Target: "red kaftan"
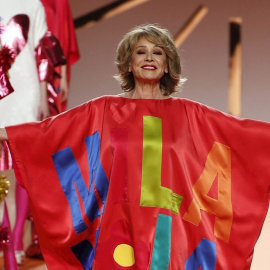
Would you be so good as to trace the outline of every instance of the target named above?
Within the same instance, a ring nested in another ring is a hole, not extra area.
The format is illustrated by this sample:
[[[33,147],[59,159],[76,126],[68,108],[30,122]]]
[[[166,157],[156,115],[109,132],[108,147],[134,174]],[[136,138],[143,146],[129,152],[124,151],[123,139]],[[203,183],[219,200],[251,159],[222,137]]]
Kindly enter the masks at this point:
[[[44,258],[49,269],[140,270],[192,270],[201,268],[211,270],[238,270],[249,269],[255,244],[258,238],[267,212],[269,201],[270,173],[269,159],[270,147],[270,124],[258,121],[239,119],[192,101],[176,98],[160,100],[130,99],[119,97],[107,96],[96,99],[41,123],[34,123],[6,128],[17,171],[17,176],[28,192]]]

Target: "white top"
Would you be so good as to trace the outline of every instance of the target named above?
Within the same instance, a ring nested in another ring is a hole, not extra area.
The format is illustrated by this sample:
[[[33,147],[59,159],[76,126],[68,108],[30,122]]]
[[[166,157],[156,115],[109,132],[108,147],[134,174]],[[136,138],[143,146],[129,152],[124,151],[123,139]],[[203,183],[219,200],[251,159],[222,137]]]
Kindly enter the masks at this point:
[[[38,108],[40,100],[40,88],[34,51],[40,40],[47,30],[44,8],[39,0],[0,0],[0,13],[1,21],[5,26],[12,17],[18,14],[26,14],[29,18],[30,23],[28,36],[28,40],[26,45],[16,58],[9,72],[10,77],[10,81],[14,89],[14,92],[1,100],[0,101],[0,127],[22,123],[37,120],[38,112]]]

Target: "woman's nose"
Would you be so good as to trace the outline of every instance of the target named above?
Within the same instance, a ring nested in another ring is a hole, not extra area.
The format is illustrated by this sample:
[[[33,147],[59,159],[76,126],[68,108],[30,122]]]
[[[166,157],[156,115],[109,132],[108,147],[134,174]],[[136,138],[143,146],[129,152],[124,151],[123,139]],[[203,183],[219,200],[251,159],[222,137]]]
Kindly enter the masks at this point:
[[[152,54],[151,53],[147,53],[146,56],[146,61],[152,61],[153,59],[152,58]]]

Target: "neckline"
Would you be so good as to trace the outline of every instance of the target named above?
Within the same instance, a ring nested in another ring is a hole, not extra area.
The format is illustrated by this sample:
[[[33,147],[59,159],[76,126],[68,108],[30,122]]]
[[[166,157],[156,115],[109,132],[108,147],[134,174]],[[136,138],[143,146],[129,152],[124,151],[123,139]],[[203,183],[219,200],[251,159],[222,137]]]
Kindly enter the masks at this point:
[[[171,100],[175,97],[170,96],[167,98],[162,99],[148,98],[131,98],[125,97],[118,95],[113,96],[116,97],[131,101],[162,101]]]

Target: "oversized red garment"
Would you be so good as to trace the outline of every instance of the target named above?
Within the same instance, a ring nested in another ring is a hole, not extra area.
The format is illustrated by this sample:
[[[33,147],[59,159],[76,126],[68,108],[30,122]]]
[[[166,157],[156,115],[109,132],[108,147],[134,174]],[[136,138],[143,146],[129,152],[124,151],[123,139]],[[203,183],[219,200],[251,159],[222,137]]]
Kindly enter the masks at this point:
[[[269,158],[270,148],[270,127],[268,123],[235,118],[195,102],[177,98],[171,98],[163,100],[128,99],[121,97],[105,96],[91,101],[58,116],[39,123],[26,124],[7,128],[9,142],[16,166],[17,179],[25,186],[30,197],[32,212],[36,225],[43,254],[49,269],[87,269],[104,270],[121,269],[181,270],[206,269],[229,270],[250,269],[254,246],[258,238],[268,209],[270,174]]]

